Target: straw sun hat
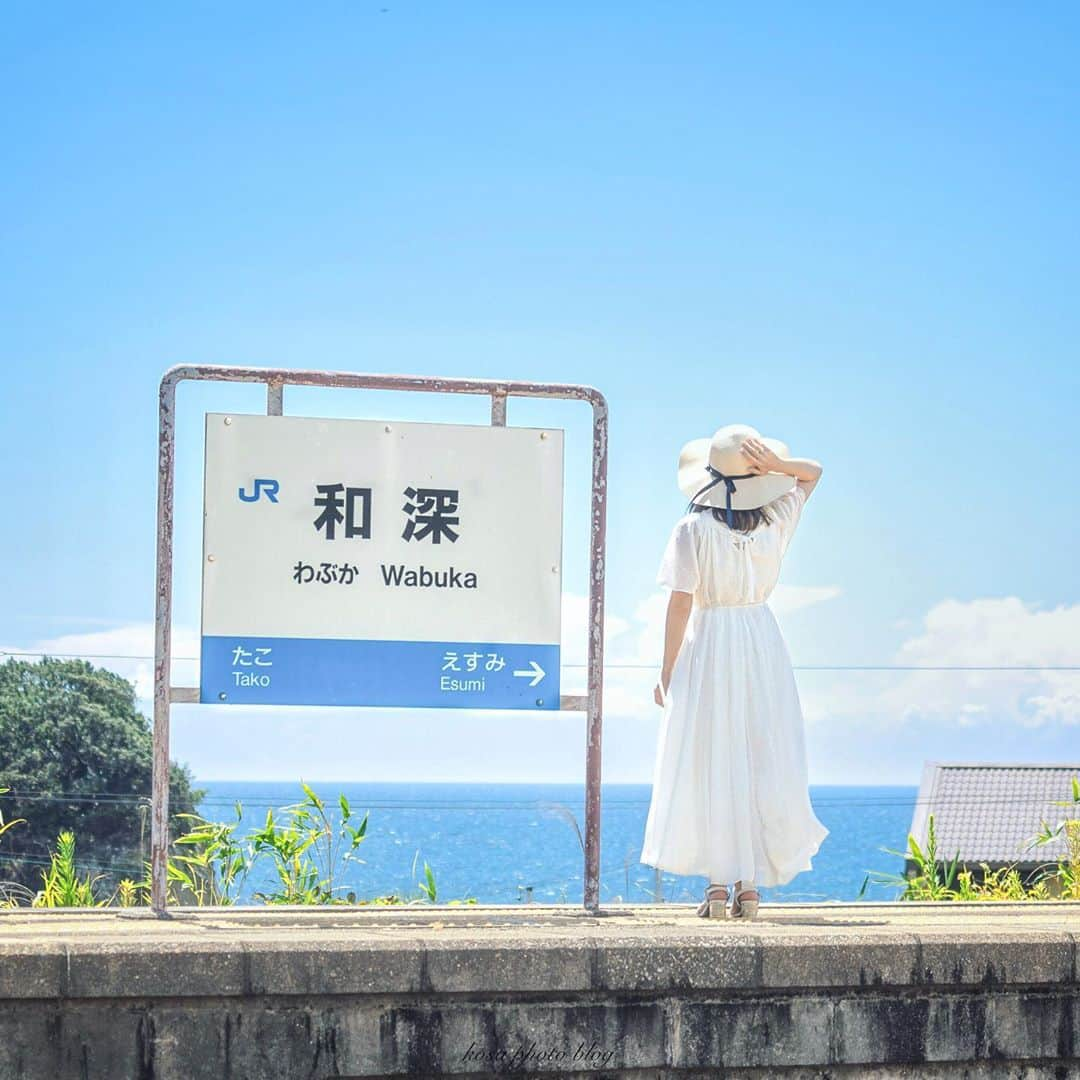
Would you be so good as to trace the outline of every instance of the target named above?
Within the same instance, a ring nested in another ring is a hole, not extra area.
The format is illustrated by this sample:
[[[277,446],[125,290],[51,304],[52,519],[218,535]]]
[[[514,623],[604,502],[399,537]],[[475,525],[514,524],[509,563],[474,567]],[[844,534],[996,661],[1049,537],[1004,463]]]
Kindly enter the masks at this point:
[[[753,427],[739,423],[720,428],[711,438],[697,439],[686,444],[680,454],[678,469],[678,485],[683,494],[694,504],[736,510],[754,509],[763,506],[791,490],[797,482],[793,476],[777,473],[753,474],[747,471],[751,461],[740,450],[744,439],[755,437],[780,457],[789,456],[788,446],[780,440],[764,437]]]

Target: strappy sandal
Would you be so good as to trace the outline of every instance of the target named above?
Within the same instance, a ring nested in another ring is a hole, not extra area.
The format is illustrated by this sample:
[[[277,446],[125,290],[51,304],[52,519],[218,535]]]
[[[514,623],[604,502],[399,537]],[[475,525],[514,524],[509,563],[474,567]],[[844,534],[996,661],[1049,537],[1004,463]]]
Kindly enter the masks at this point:
[[[697,916],[705,918],[718,918],[722,919],[727,917],[727,908],[728,890],[726,885],[710,884],[706,891],[705,898],[697,908]]]
[[[748,921],[753,920],[757,915],[760,896],[756,889],[752,888],[736,889],[732,904],[730,918]]]

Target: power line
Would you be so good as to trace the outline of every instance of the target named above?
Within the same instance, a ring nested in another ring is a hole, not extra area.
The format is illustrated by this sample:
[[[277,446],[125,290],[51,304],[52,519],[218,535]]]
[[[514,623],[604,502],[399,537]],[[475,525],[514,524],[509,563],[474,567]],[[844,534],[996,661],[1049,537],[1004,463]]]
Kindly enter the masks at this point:
[[[978,672],[1001,671],[1017,672],[1026,671],[1051,671],[1080,672],[1080,665],[847,665],[793,665],[793,670],[812,671],[966,671]],[[0,650],[0,656],[59,657],[77,659],[105,659],[153,662],[155,657],[148,655],[114,654],[97,654]],[[616,663],[604,663],[605,670],[642,670],[657,671],[660,665],[647,663]],[[588,665],[584,663],[562,663],[561,668],[565,670],[586,670]],[[199,657],[171,656],[172,661],[197,662]]]
[[[815,808],[829,806],[878,808],[927,806],[946,807],[965,807],[976,806],[1001,807],[1056,806],[1060,802],[1072,807],[1072,803],[1063,792],[1061,797],[1035,796],[1020,798],[1005,796],[982,797],[975,795],[923,799],[916,796],[890,795],[863,797],[826,796],[811,799]],[[551,800],[511,800],[471,801],[403,800],[371,802],[360,799],[354,794],[348,800],[355,805],[354,814],[370,810],[401,811],[451,811],[474,812],[532,811],[542,815],[550,812],[546,806]],[[0,795],[0,800],[19,802],[53,802],[102,804],[106,806],[129,804],[149,806],[151,799],[148,795],[115,795],[106,793],[54,794],[40,792],[24,793],[10,791]],[[196,804],[201,808],[214,809],[234,806],[238,801],[243,808],[261,809],[266,808],[282,809],[301,804],[294,798],[263,795],[246,797],[242,794],[208,794]],[[603,810],[631,810],[650,806],[650,797],[636,799],[603,799]],[[337,799],[328,795],[324,799],[330,812],[337,812]]]
[[[119,862],[105,865],[85,862],[80,856],[76,856],[75,861],[78,870],[87,870],[110,871],[116,870],[129,871],[140,873],[144,870],[144,866],[123,862]],[[0,853],[0,861],[26,863],[33,865],[51,866],[53,861],[51,857],[22,854]]]
[[[52,651],[43,652],[39,651],[25,651],[0,649],[0,655],[11,656],[61,657],[67,658],[98,659],[139,660],[153,661],[155,657],[146,655],[112,654],[93,654]],[[173,656],[172,660],[197,661],[197,657],[183,657]]]
[[[1080,671],[1080,665],[813,665],[792,665],[794,670],[813,671],[985,671]],[[604,669],[639,670],[657,671],[661,664],[629,663],[604,663]],[[561,664],[562,669],[585,669],[588,665],[579,663],[568,664]]]
[[[0,795],[0,799],[34,802],[39,801],[59,801],[67,803],[88,803],[109,805],[135,803],[150,804],[151,796],[130,796],[99,794],[70,795],[66,794],[53,795],[43,794],[21,794],[8,792]]]

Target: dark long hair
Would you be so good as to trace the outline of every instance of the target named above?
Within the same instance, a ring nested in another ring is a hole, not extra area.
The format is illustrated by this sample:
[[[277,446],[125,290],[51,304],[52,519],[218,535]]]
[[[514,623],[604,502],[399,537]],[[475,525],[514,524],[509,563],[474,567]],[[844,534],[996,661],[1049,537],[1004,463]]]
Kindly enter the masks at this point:
[[[764,507],[749,509],[731,509],[732,523],[731,527],[736,531],[748,533],[771,521],[771,517]],[[726,525],[725,509],[721,507],[714,507],[695,503],[691,503],[688,509],[694,512],[711,511],[715,519]]]

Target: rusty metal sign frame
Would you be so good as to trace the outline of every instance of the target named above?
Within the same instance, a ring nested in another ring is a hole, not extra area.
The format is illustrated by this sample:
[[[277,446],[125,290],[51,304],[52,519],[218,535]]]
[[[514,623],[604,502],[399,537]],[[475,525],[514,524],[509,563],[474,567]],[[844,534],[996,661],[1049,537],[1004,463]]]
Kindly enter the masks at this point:
[[[283,415],[285,385],[480,395],[491,397],[491,426],[505,426],[508,398],[521,397],[578,400],[591,404],[593,416],[587,679],[586,696],[561,696],[560,710],[586,712],[586,777],[583,908],[594,914],[599,910],[602,712],[606,536],[608,408],[603,393],[587,385],[283,369],[224,365],[180,365],[170,368],[161,379],[159,394],[159,422],[151,856],[151,902],[154,915],[167,917],[167,870],[169,793],[170,708],[173,703],[199,703],[199,689],[171,685],[171,648],[176,388],[183,381],[253,382],[266,384],[267,415]]]

